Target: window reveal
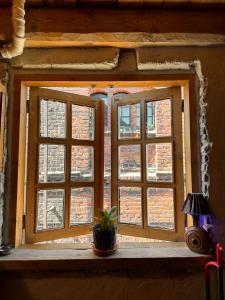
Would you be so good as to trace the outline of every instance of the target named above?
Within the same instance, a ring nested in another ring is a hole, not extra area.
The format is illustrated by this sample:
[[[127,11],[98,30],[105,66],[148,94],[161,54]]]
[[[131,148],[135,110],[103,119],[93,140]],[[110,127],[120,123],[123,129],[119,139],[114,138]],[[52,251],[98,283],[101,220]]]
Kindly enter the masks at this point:
[[[112,124],[118,127],[117,134],[122,143],[118,148],[118,163],[117,163],[119,186],[113,181],[112,186],[113,202],[116,198],[120,209],[119,222],[119,228],[126,234],[140,236],[151,237],[152,229],[159,231],[159,237],[173,240],[181,236],[181,223],[177,218],[177,198],[180,194],[176,192],[177,185],[174,179],[174,171],[177,175],[174,153],[174,144],[173,137],[177,130],[172,129],[172,117],[176,122],[176,116],[172,112],[172,105],[176,102],[171,95],[167,98],[152,99],[151,95],[143,101],[132,101],[133,97],[138,97],[141,93],[129,95],[125,93],[118,93],[113,96],[120,101],[116,100],[118,107],[116,119],[113,111],[113,120]],[[60,192],[61,200],[58,210],[55,205],[48,205],[47,220],[42,221],[36,228],[36,232],[45,230],[54,233],[54,229],[69,230],[68,236],[71,235],[71,229],[75,229],[79,225],[79,233],[83,233],[82,227],[93,222],[94,213],[101,207],[96,201],[95,187],[88,185],[88,181],[93,184],[95,171],[94,148],[89,142],[95,141],[96,134],[94,130],[95,122],[99,123],[93,107],[82,105],[80,101],[72,103],[71,115],[73,127],[68,130],[68,124],[57,129],[58,124],[53,124],[53,134],[48,125],[44,136],[42,127],[40,128],[41,138],[64,139],[70,131],[75,142],[80,141],[79,145],[73,144],[70,151],[70,175],[65,175],[65,168],[68,168],[68,161],[63,168],[63,163],[66,159],[62,157],[61,171],[59,166],[56,171],[47,171],[47,182],[50,175],[53,184],[65,181],[64,177],[60,179],[64,175],[71,180],[70,192],[64,190],[39,190],[38,195],[38,206],[45,193],[54,204],[54,191]],[[63,122],[68,123],[68,110],[63,108],[67,103],[43,98],[40,102],[47,103],[48,121],[50,113],[55,113],[54,107],[59,105]],[[161,220],[151,213],[160,207],[161,211],[166,208],[167,217]],[[110,130],[108,119],[108,106],[104,106],[105,116],[104,120],[105,132]],[[109,100],[108,95],[101,93],[96,93],[91,95],[96,99],[102,98],[106,104]],[[67,145],[44,144],[39,144],[39,147],[67,147]],[[132,206],[136,206],[136,211],[130,218],[126,213]],[[112,134],[112,146],[115,150],[115,127]],[[115,177],[115,166],[112,162],[113,179]],[[67,212],[65,202],[69,202],[69,213]],[[125,228],[126,224],[133,226],[132,230]],[[167,111],[167,116],[160,115],[162,111]],[[166,122],[166,130],[160,125]],[[144,186],[143,178],[149,185]],[[41,219],[39,211],[36,218]],[[84,206],[85,212],[79,209]],[[133,181],[141,184],[133,185]],[[78,123],[81,116],[82,124]],[[64,150],[67,156],[69,150]],[[72,186],[78,183],[82,186]],[[118,196],[114,197],[116,189]],[[99,149],[104,145],[99,145]],[[128,101],[130,95],[131,101]],[[169,186],[164,184],[168,182]],[[41,120],[41,124],[45,121]],[[106,174],[106,167],[104,173]]]

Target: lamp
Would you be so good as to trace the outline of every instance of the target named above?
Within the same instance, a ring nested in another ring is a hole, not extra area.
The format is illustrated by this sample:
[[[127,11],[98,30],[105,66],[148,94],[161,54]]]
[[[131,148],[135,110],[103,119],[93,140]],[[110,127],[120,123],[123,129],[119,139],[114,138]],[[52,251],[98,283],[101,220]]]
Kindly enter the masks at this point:
[[[199,221],[200,216],[205,215],[209,215],[210,213],[210,211],[208,203],[206,199],[202,193],[188,193],[182,209],[182,211],[186,214],[192,215],[193,219],[194,226],[200,226]]]
[[[185,240],[187,245],[192,251],[203,254],[208,254],[212,246],[212,240],[210,232],[208,230],[201,226],[200,221],[200,217],[203,216],[210,215],[210,209],[208,203],[206,199],[202,193],[188,193],[182,209],[182,213],[183,212],[192,216],[193,220],[194,226],[187,228],[185,235]]]

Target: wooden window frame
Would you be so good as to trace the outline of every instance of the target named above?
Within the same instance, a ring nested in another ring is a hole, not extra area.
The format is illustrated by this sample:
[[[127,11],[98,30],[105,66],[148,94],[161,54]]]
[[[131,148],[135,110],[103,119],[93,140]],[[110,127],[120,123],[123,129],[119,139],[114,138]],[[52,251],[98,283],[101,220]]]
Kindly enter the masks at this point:
[[[200,182],[201,177],[200,164],[200,147],[198,114],[199,110],[199,106],[197,94],[199,87],[199,82],[195,73],[188,73],[181,72],[176,73],[159,74],[142,72],[131,74],[102,74],[95,73],[79,74],[54,74],[44,73],[40,74],[24,73],[21,71],[14,74],[14,86],[13,93],[9,97],[13,97],[14,101],[9,103],[8,129],[11,134],[8,142],[9,146],[8,150],[10,158],[8,162],[9,166],[7,196],[9,200],[8,209],[8,215],[9,223],[7,227],[8,233],[8,241],[16,247],[22,245],[22,234],[24,207],[23,209],[24,189],[25,159],[26,123],[26,111],[27,87],[35,86],[40,87],[65,86],[69,87],[80,86],[78,87],[94,85],[99,88],[105,87],[113,84],[118,87],[130,87],[179,86],[183,86],[185,95],[184,110],[185,108],[185,158],[187,185],[187,192],[200,191],[201,187]]]
[[[5,122],[6,104],[6,90],[3,84],[1,82],[0,85],[0,172],[3,172],[4,166],[4,145],[5,127]]]
[[[112,166],[115,166],[112,170],[112,193],[113,205],[119,206],[119,187],[137,187],[141,189],[142,224],[140,226],[132,224],[119,223],[118,228],[120,233],[126,235],[133,235],[138,237],[153,238],[161,240],[182,241],[184,234],[184,216],[181,212],[184,197],[183,172],[183,153],[182,120],[182,108],[181,87],[171,87],[141,92],[134,94],[129,94],[128,96],[115,99],[112,108],[112,150],[114,154],[112,157]],[[147,205],[147,192],[148,188],[168,188],[173,190],[174,216],[174,230],[159,228],[148,226]],[[146,173],[147,168],[146,159],[146,146],[152,144],[158,143],[170,143],[172,147],[172,162],[173,178],[171,182],[156,182],[148,181]],[[170,98],[171,104],[171,136],[149,138],[146,133],[147,109],[147,103],[154,103],[154,101],[165,100]],[[119,178],[119,146],[139,145],[140,149],[141,177],[140,181],[132,180],[123,180]],[[140,104],[141,113],[140,138],[119,138],[119,133],[118,108],[129,105],[135,105]]]
[[[102,113],[102,102],[98,100],[94,100],[87,96],[82,96],[64,92],[43,88],[32,87],[30,90],[29,111],[28,149],[28,155],[27,159],[29,167],[27,173],[27,191],[26,212],[25,243],[33,243],[72,236],[77,236],[83,234],[87,234],[91,231],[92,224],[82,224],[70,226],[70,193],[72,188],[91,187],[94,189],[94,217],[98,217],[98,210],[102,208],[103,198],[103,187],[102,189],[103,175],[101,172],[104,162],[104,151],[100,144],[100,140],[104,135],[102,123],[103,116]],[[42,189],[44,190],[53,189],[64,189],[64,226],[61,228],[48,229],[36,231],[37,215],[37,191]],[[43,144],[65,145],[65,177],[64,182],[38,183],[38,145]],[[39,135],[40,117],[40,99],[47,99],[65,104],[66,110],[66,134],[65,138],[42,137]],[[92,181],[83,182],[71,181],[70,177],[71,165],[71,146],[91,146],[94,150],[94,177]],[[93,108],[95,112],[94,133],[94,140],[80,140],[72,138],[72,105],[79,105]]]

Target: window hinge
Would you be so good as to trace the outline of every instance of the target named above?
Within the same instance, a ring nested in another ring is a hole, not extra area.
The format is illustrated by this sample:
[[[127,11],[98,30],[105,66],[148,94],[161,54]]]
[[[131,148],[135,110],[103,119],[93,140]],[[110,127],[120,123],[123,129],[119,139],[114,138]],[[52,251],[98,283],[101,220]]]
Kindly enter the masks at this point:
[[[181,102],[181,109],[183,113],[184,111],[184,99],[182,99]]]
[[[22,228],[25,229],[26,223],[26,217],[27,216],[23,215]]]
[[[27,100],[26,105],[26,110],[28,114],[29,112],[29,100]]]

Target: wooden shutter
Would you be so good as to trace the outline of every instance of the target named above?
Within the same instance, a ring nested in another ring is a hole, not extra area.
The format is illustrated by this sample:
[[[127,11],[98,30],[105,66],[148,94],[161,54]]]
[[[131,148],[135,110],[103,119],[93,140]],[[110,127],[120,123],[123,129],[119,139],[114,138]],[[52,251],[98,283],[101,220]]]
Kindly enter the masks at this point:
[[[31,243],[62,238],[90,233],[90,229],[93,224],[93,218],[97,216],[98,209],[102,207],[103,191],[102,187],[103,177],[103,147],[104,143],[103,138],[104,131],[102,100],[95,100],[89,97],[48,89],[34,87],[30,89],[29,109],[27,177],[26,210],[26,242]]]
[[[112,110],[112,202],[119,207],[119,219],[118,223],[119,233],[127,235],[157,239],[162,240],[170,240],[174,241],[183,240],[184,228],[184,217],[181,210],[184,199],[183,152],[182,149],[182,126],[181,93],[180,87],[172,87],[152,90],[129,95],[115,99]],[[120,118],[121,110],[128,105],[131,112],[131,125],[127,126]],[[148,116],[148,107],[151,107],[151,113],[151,117]],[[152,122],[150,125],[146,122]]]

